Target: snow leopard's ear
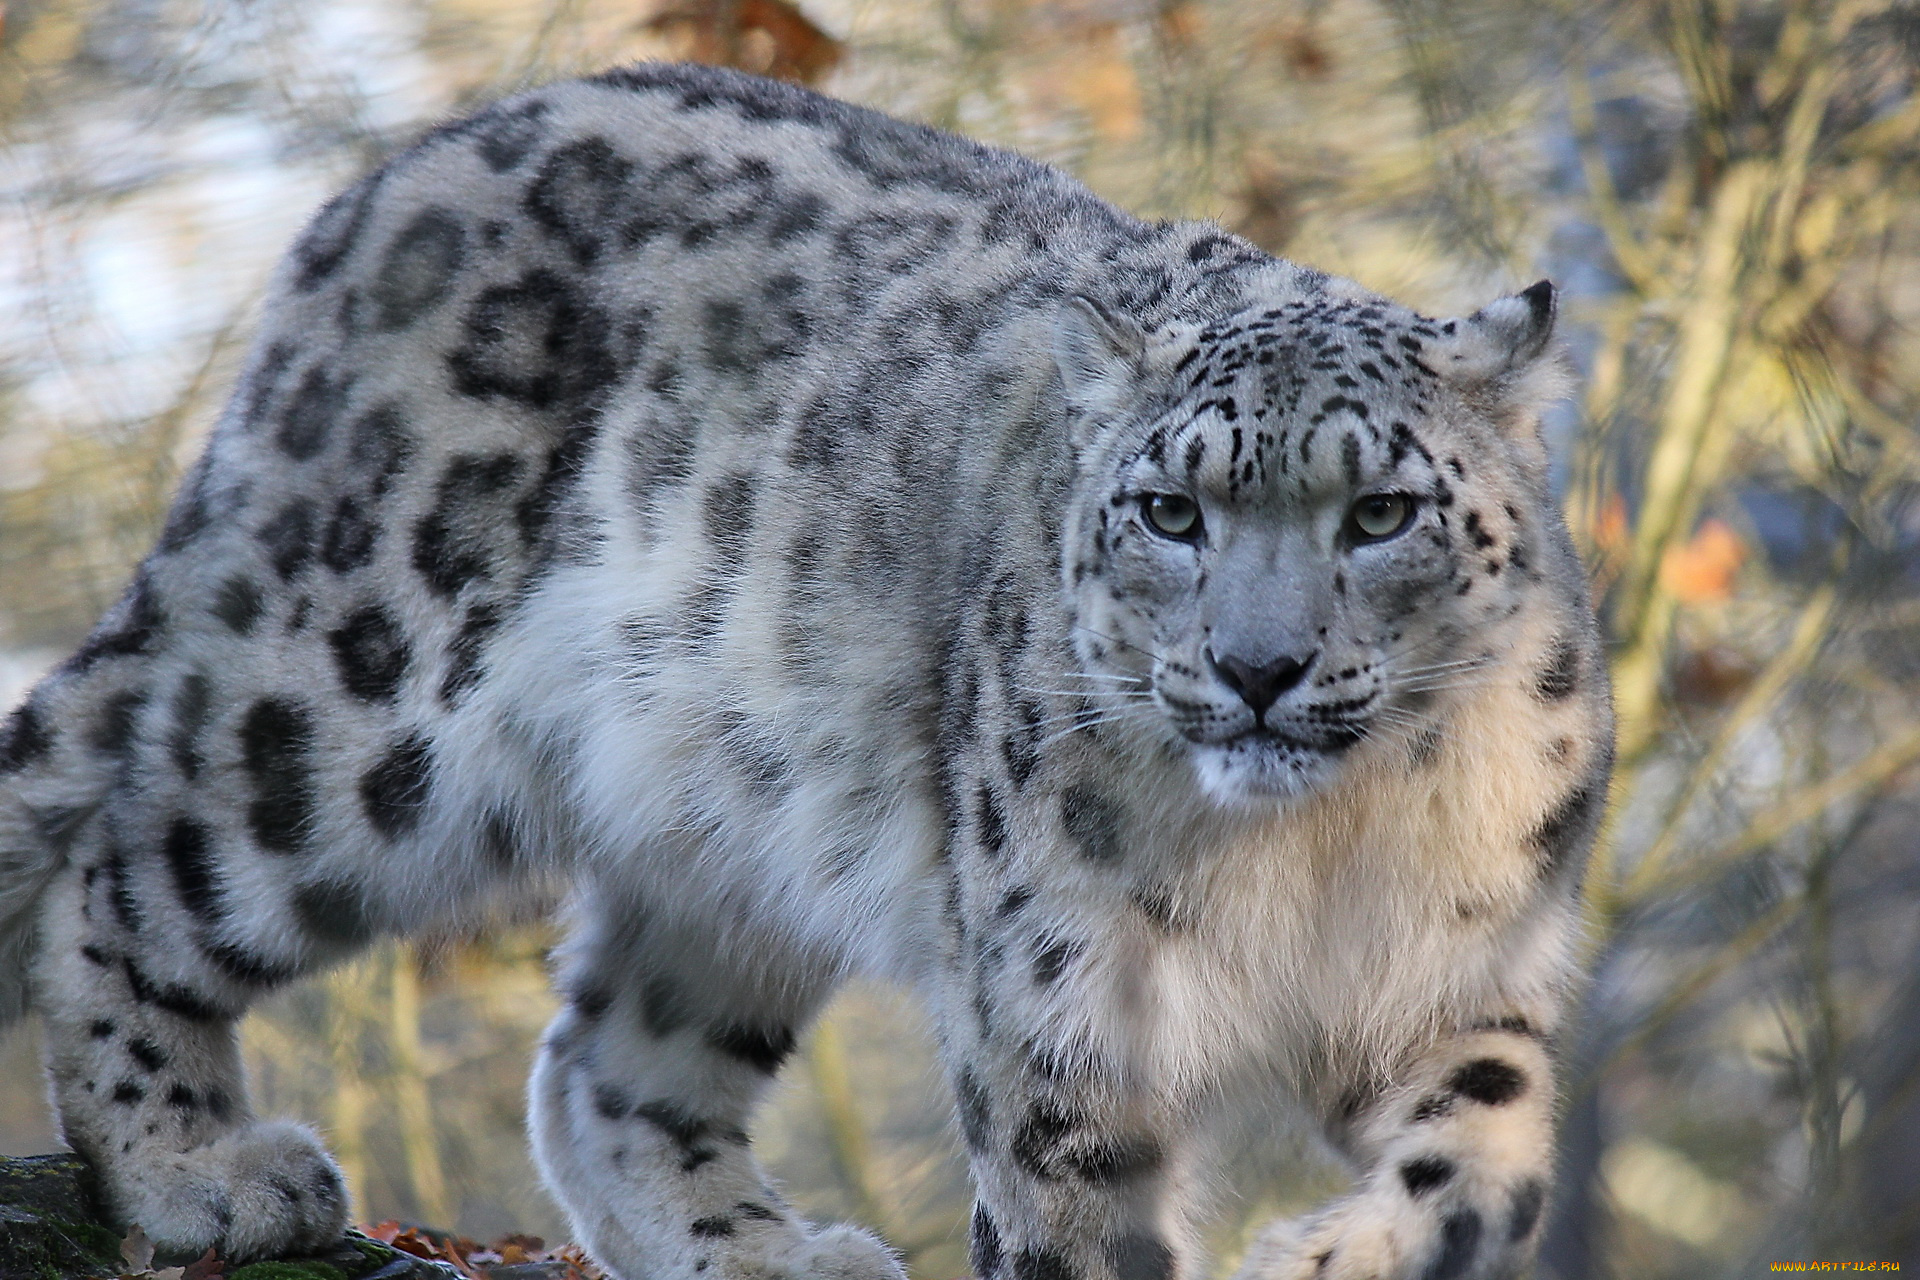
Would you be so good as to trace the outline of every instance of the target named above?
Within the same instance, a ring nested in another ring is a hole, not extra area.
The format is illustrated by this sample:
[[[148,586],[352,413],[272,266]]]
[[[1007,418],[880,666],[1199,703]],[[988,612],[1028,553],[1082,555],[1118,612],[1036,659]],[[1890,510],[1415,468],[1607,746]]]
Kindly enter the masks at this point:
[[[1440,328],[1445,336],[1442,373],[1457,382],[1482,382],[1519,371],[1548,351],[1557,311],[1557,291],[1549,281],[1542,280],[1522,291],[1496,300],[1465,319],[1446,321]]]
[[[1072,296],[1060,307],[1054,333],[1054,352],[1067,402],[1072,407],[1096,416],[1112,411],[1125,402],[1141,380],[1147,346],[1146,335],[1132,319],[1112,313],[1086,296]]]
[[[1557,316],[1557,291],[1550,281],[1543,279],[1516,294],[1497,299],[1470,317],[1468,322],[1486,334],[1490,341],[1507,351],[1509,364],[1531,361],[1544,352],[1551,338]]]
[[[1541,410],[1570,389],[1565,361],[1552,341],[1557,308],[1557,292],[1550,282],[1543,279],[1521,292],[1497,299],[1470,316],[1443,323],[1435,363],[1439,373],[1484,407],[1502,426],[1531,431]]]

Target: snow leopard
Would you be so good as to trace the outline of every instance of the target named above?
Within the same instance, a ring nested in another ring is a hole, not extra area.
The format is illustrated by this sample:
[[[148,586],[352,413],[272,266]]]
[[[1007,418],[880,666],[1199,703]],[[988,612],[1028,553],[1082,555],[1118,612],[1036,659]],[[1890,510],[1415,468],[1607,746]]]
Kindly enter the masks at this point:
[[[589,1252],[623,1280],[900,1280],[899,1259],[864,1229],[801,1220],[754,1158],[753,1109],[835,988],[855,974],[907,984],[930,1010],[976,1192],[969,1248],[979,1280],[1189,1280],[1202,1274],[1212,1115],[1245,1095],[1312,1117],[1353,1166],[1349,1190],[1255,1238],[1238,1273],[1248,1280],[1506,1277],[1530,1265],[1549,1198],[1558,1051],[1579,973],[1579,882],[1608,788],[1612,725],[1602,649],[1579,562],[1554,500],[1539,414],[1565,388],[1547,281],[1445,320],[1268,254],[1210,222],[1136,220],[1049,166],[789,86],[707,67],[643,64],[524,93],[431,132],[321,209],[280,266],[237,387],[123,599],[11,716],[0,744],[0,897],[7,1013],[37,1010],[65,1141],[98,1165],[111,1211],[171,1253],[255,1258],[312,1248],[343,1230],[341,1175],[312,1131],[249,1109],[234,1028],[251,1001],[369,946],[558,885],[572,895],[554,965],[561,1005],[530,1076],[535,1159]]]

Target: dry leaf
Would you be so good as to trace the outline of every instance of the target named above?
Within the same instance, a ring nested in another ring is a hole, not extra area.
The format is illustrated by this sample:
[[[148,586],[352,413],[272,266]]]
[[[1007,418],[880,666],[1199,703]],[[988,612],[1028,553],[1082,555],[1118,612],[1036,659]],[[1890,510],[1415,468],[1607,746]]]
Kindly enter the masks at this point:
[[[1110,24],[1085,31],[1080,45],[1064,65],[1051,68],[1049,73],[1059,77],[1062,90],[1086,116],[1096,132],[1109,141],[1126,142],[1140,135],[1143,119],[1143,101],[1137,73],[1119,37],[1118,29]]]
[[[1286,64],[1297,77],[1309,80],[1321,80],[1326,78],[1332,70],[1332,57],[1316,26],[1311,23],[1293,24],[1281,35],[1281,47]]]
[[[1618,493],[1611,495],[1598,513],[1591,530],[1592,544],[1604,554],[1612,555],[1622,553],[1626,550],[1631,531],[1627,507],[1624,497]]]
[[[465,1275],[479,1275],[472,1258],[475,1254],[485,1252],[479,1244],[465,1237],[451,1236],[440,1242],[440,1259],[451,1263]]]
[[[120,1246],[120,1256],[128,1271],[138,1274],[147,1272],[151,1267],[155,1249],[140,1225],[136,1224],[129,1229]]]
[[[1161,5],[1155,15],[1159,35],[1162,42],[1171,49],[1184,50],[1197,47],[1204,33],[1204,22],[1198,6],[1189,0],[1173,0]]]
[[[561,1261],[569,1267],[569,1280],[607,1280],[606,1275],[575,1244],[549,1250],[541,1237],[515,1233],[501,1238],[486,1247],[461,1237],[438,1239],[423,1230],[391,1220],[359,1228],[367,1236],[413,1256],[451,1264],[464,1276],[481,1277],[490,1267]],[[204,1280],[222,1280],[216,1271]],[[199,1276],[189,1275],[183,1280],[202,1280]]]
[[[1298,232],[1301,221],[1300,185],[1264,165],[1249,164],[1242,211],[1232,227],[1236,232],[1271,252],[1280,253]]]
[[[439,1246],[431,1239],[416,1229],[409,1227],[399,1231],[386,1241],[391,1247],[414,1256],[429,1260],[439,1260],[441,1253]]]
[[[516,1233],[495,1241],[492,1247],[504,1256],[513,1250],[518,1250],[531,1259],[546,1257],[547,1248],[544,1240],[540,1237]]]
[[[606,1280],[606,1275],[577,1245],[568,1245],[552,1253],[553,1258],[568,1263],[583,1280]]]
[[[211,1246],[202,1256],[184,1269],[183,1280],[223,1280],[224,1272],[224,1264],[216,1255]]]
[[[1661,581],[1664,588],[1680,602],[1694,604],[1722,601],[1731,596],[1734,577],[1746,558],[1746,548],[1736,533],[1721,520],[1706,520],[1687,543],[1669,550],[1661,563]]]
[[[1722,704],[1741,694],[1751,685],[1757,674],[1756,668],[1747,656],[1728,647],[1715,645],[1686,652],[1675,664],[1671,678],[1674,697],[1679,701],[1709,704]]]
[[[841,60],[843,45],[818,27],[791,0],[681,0],[665,7],[643,25],[678,42],[683,56],[693,61],[736,68],[803,84],[815,84]]]

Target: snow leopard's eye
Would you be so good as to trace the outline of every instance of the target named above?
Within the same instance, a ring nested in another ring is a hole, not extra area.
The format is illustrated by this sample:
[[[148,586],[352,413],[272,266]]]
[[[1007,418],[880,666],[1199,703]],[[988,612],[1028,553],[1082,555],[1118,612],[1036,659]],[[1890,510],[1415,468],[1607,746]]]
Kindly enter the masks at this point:
[[[1166,537],[1186,541],[1196,541],[1202,532],[1201,510],[1194,501],[1180,494],[1145,494],[1141,501],[1142,516],[1152,529]]]
[[[1381,493],[1363,496],[1353,506],[1349,514],[1349,526],[1356,542],[1376,542],[1390,538],[1404,530],[1411,522],[1415,509],[1415,502],[1409,495],[1397,493]]]

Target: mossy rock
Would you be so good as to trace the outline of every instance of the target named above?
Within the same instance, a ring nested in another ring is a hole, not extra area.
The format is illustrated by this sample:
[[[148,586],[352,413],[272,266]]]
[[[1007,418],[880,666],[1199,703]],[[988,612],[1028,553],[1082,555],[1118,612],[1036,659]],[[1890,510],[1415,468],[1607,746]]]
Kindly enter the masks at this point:
[[[328,1262],[309,1261],[266,1261],[245,1265],[229,1273],[229,1280],[349,1280],[349,1274]]]
[[[119,1234],[101,1223],[96,1186],[90,1168],[71,1154],[0,1159],[0,1275],[10,1280],[76,1280],[117,1275],[120,1271]]]
[[[446,1264],[424,1260],[376,1241],[357,1231],[349,1231],[339,1245],[319,1256],[252,1263],[228,1272],[228,1280],[458,1280],[458,1272]]]
[[[107,1224],[91,1169],[77,1156],[67,1154],[0,1159],[0,1278],[7,1280],[96,1280],[121,1274],[120,1231]],[[451,1280],[457,1275],[451,1267],[413,1257],[354,1231],[321,1255],[256,1262],[227,1270],[228,1280]]]

